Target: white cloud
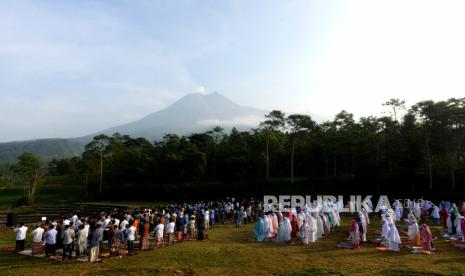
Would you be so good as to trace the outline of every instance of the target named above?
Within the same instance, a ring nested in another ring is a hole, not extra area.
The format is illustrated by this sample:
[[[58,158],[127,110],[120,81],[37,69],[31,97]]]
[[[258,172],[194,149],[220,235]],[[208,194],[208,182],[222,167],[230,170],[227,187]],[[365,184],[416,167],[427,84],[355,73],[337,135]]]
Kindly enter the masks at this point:
[[[227,120],[210,119],[198,121],[197,124],[201,126],[214,126],[235,127],[233,126],[242,127],[257,127],[260,122],[263,121],[263,116],[244,116],[242,117],[237,117]]]

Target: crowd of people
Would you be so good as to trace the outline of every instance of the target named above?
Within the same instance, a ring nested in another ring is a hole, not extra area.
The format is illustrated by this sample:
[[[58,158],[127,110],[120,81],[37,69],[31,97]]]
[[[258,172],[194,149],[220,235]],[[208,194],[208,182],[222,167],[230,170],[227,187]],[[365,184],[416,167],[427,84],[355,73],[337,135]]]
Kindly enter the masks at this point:
[[[259,218],[255,224],[253,230],[257,241],[262,242],[267,240],[279,243],[289,243],[293,241],[299,240],[304,244],[312,243],[329,236],[331,232],[335,230],[340,224],[340,218],[339,211],[342,207],[340,202],[333,203],[329,201],[322,204],[316,203],[290,209],[284,212],[272,212],[269,207],[265,206],[264,214]]]
[[[304,244],[314,243],[327,237],[341,225],[341,215],[344,205],[342,201],[315,202],[296,208],[289,208],[282,212],[273,212],[270,206],[254,199],[238,202],[234,198],[221,201],[190,204],[185,203],[154,208],[143,207],[133,210],[114,210],[108,213],[103,212],[98,215],[90,215],[80,218],[77,213],[69,217],[62,216],[57,219],[39,224],[30,232],[32,236],[31,255],[61,256],[61,261],[75,257],[97,263],[102,252],[106,253],[111,257],[121,255],[134,255],[138,251],[142,251],[192,240],[208,240],[208,230],[219,224],[230,223],[240,228],[244,223],[254,223],[253,230],[257,242],[270,241],[278,243],[291,243],[298,242]],[[433,252],[433,236],[427,222],[442,226],[449,235],[465,242],[465,202],[461,202],[457,205],[446,201],[436,205],[429,201],[416,202],[409,200],[403,201],[395,200],[390,209],[388,204],[381,204],[379,216],[381,220],[380,245],[394,252],[399,251],[403,243],[421,248],[425,252]],[[350,240],[350,248],[359,249],[361,244],[368,241],[368,228],[370,224],[370,213],[363,207],[353,218],[349,226],[347,240]],[[16,229],[16,252],[24,251],[28,227],[21,223]],[[369,202],[369,209],[373,209],[373,204]]]
[[[421,252],[428,253],[434,251],[433,244],[433,236],[429,226],[425,223],[428,222],[437,225],[442,224],[444,228],[450,235],[454,235],[457,240],[460,239],[465,242],[465,202],[460,203],[461,208],[459,209],[456,204],[445,201],[441,202],[438,206],[429,201],[415,202],[410,200],[406,200],[404,205],[400,200],[396,200],[393,204],[393,209],[382,210],[381,214],[382,224],[381,235],[382,241],[382,245],[388,247],[390,251],[398,252],[402,243],[403,237],[408,246],[413,247],[421,247]],[[405,223],[402,227],[406,231],[400,231],[397,229],[396,222],[403,222]]]
[[[388,250],[396,252],[400,250],[402,242],[411,248],[417,248],[426,253],[434,252],[433,237],[430,227],[425,223],[442,224],[447,233],[455,239],[465,242],[465,202],[461,202],[457,205],[446,201],[441,202],[438,206],[429,201],[395,200],[392,205],[381,201],[380,212],[376,214],[381,218],[380,245]],[[256,222],[253,229],[255,240],[259,242],[270,241],[281,243],[291,243],[298,241],[304,245],[315,242],[330,235],[341,223],[341,214],[339,210],[343,210],[344,205],[342,201],[333,202],[329,200],[325,202],[318,202],[308,203],[304,206],[284,209],[284,211],[272,212],[266,203],[264,213]],[[368,242],[368,230],[370,223],[370,213],[363,207],[359,213],[353,214],[346,238],[351,243],[342,243],[339,247],[359,249],[363,242]],[[373,203],[368,201],[368,209],[373,210]],[[396,223],[405,223],[397,226]]]
[[[191,240],[208,240],[208,229],[214,228],[215,224],[234,223],[236,227],[240,227],[243,223],[253,222],[259,215],[259,211],[262,207],[261,203],[252,199],[240,202],[227,198],[226,200],[206,203],[202,202],[191,204],[186,203],[153,208],[142,207],[133,211],[116,209],[109,213],[103,212],[99,214],[80,217],[76,213],[69,217],[62,216],[56,220],[48,221],[36,225],[34,230],[30,232],[32,236],[31,255],[45,254],[45,257],[61,255],[61,261],[76,257],[93,262],[100,261],[99,257],[103,251],[111,257],[122,254],[127,255],[136,255],[136,249],[142,251]],[[16,245],[15,252],[21,252],[25,250],[25,241],[29,228],[22,223],[15,229],[16,235]]]

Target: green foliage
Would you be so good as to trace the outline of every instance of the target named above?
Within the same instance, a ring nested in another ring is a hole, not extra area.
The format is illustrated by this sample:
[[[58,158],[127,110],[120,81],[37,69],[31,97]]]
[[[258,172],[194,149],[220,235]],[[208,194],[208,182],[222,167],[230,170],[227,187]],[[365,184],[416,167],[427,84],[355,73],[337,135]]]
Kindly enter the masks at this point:
[[[41,180],[42,175],[41,170],[43,165],[42,161],[38,157],[31,153],[25,152],[19,157],[19,161],[10,168],[20,179],[20,183],[24,184],[26,195],[26,199],[25,203],[31,204],[33,203],[35,194],[38,186]]]
[[[418,103],[407,110],[402,100],[392,99],[384,104],[391,110],[393,116],[363,117],[357,120],[348,111],[341,111],[330,121],[316,123],[310,116],[299,114],[287,115],[277,109],[268,114],[258,128],[248,132],[240,132],[235,128],[227,135],[220,126],[203,133],[194,133],[189,136],[165,135],[162,140],[152,143],[142,138],[135,138],[117,133],[111,136],[100,135],[87,145],[81,157],[51,160],[48,167],[50,175],[68,175],[70,182],[83,184],[89,194],[95,194],[102,180],[103,189],[122,188],[128,183],[138,183],[168,189],[166,185],[176,183],[214,182],[227,184],[232,181],[244,181],[280,179],[290,179],[292,184],[295,178],[313,180],[353,179],[370,191],[380,191],[381,184],[387,183],[396,190],[394,183],[404,192],[431,192],[440,187],[443,191],[461,189],[456,182],[465,180],[465,99],[451,99],[439,102],[427,101]],[[400,121],[397,117],[400,110],[406,110]]]

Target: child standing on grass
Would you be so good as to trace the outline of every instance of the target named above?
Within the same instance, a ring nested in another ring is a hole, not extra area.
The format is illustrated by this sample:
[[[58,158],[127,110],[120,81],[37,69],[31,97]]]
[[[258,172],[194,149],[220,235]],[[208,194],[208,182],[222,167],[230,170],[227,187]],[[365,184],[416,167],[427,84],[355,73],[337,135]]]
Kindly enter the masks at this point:
[[[193,240],[195,239],[195,217],[196,216],[192,215],[190,220],[189,223],[190,239]]]

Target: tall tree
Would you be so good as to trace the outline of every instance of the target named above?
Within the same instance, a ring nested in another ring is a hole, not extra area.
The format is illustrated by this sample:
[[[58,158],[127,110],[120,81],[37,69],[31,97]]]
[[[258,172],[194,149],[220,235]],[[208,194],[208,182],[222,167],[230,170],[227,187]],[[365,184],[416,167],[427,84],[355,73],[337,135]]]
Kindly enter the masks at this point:
[[[286,120],[288,125],[290,129],[290,133],[291,155],[291,184],[295,183],[294,182],[294,170],[295,150],[295,146],[297,141],[303,137],[309,134],[316,126],[316,122],[313,121],[310,116],[306,115],[298,114],[293,114],[288,116]]]
[[[34,198],[40,181],[41,175],[41,169],[43,164],[40,158],[29,152],[25,152],[19,157],[19,161],[11,167],[11,170],[17,174],[18,174],[25,186],[26,198],[28,203],[30,204],[34,203]]]
[[[260,123],[260,127],[262,131],[265,135],[266,141],[266,179],[269,180],[270,174],[270,140],[272,135],[276,132],[280,130],[285,128],[286,124],[286,119],[285,115],[282,111],[276,110],[272,110],[269,114],[265,115],[266,120]]]

